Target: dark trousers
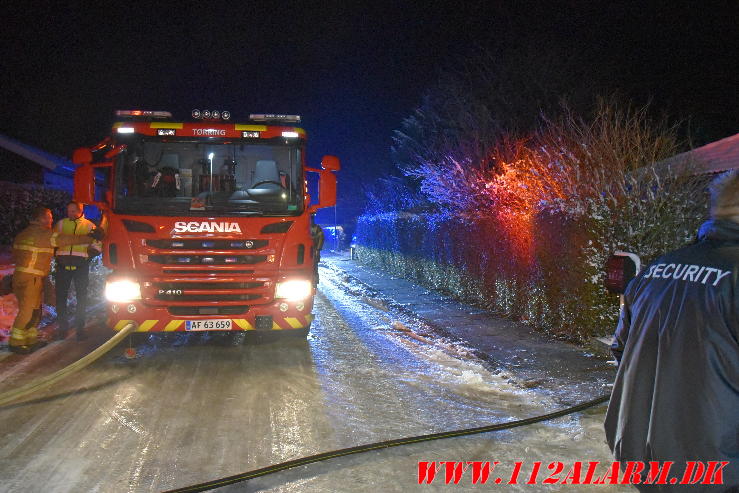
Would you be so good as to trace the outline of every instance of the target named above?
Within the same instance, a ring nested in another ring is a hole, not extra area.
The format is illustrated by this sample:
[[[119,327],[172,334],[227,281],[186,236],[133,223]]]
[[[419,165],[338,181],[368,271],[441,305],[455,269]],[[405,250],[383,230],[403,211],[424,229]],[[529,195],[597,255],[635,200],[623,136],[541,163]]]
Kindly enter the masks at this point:
[[[69,329],[67,310],[67,300],[71,284],[74,283],[76,299],[76,307],[75,328],[79,330],[83,329],[85,325],[85,315],[87,304],[87,292],[89,281],[89,265],[87,259],[79,257],[59,261],[60,257],[57,257],[57,262],[55,278],[56,290],[56,306],[58,318],[59,330],[64,331]]]

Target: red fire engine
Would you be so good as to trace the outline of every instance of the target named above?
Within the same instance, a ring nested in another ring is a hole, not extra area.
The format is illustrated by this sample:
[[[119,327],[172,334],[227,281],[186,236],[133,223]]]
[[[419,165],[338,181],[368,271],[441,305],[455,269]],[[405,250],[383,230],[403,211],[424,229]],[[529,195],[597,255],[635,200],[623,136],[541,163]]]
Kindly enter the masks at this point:
[[[175,122],[169,112],[149,111],[118,111],[112,134],[93,148],[77,148],[72,159],[78,166],[75,173],[75,199],[99,207],[106,235],[102,261],[112,272],[106,283],[109,327],[117,331],[134,321],[138,332],[233,330],[281,330],[307,334],[311,323],[313,302],[317,280],[317,256],[312,218],[317,209],[336,204],[336,172],[340,169],[339,158],[324,155],[320,169],[306,167],[305,159],[306,132],[294,125],[301,121],[297,115],[251,115],[248,123],[231,123],[229,112],[193,110],[191,122]],[[311,204],[305,173],[317,173],[320,193],[318,203]]]

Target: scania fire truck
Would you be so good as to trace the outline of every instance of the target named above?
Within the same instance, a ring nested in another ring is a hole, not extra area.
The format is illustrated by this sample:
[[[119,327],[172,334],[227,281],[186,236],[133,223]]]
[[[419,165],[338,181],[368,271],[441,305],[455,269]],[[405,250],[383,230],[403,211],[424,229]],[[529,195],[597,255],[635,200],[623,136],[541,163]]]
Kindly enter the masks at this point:
[[[108,326],[117,331],[133,322],[139,332],[200,331],[290,331],[294,334],[307,334],[310,326],[317,278],[314,214],[318,209],[336,204],[336,173],[341,167],[336,156],[323,156],[320,169],[306,166],[306,134],[297,115],[251,115],[247,123],[231,123],[228,111],[193,110],[190,121],[175,121],[168,111],[118,111],[111,135],[95,146],[75,150],[74,199],[97,206],[102,211],[102,226],[106,232],[102,261],[112,272],[106,282]],[[308,192],[307,173],[317,173],[319,199],[312,202]]]

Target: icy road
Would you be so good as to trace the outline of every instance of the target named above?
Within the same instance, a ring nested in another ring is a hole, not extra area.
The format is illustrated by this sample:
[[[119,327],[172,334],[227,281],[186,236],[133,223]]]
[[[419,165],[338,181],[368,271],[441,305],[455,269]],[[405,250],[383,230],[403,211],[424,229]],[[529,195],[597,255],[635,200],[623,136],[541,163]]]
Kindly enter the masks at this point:
[[[324,268],[315,309],[316,319],[308,340],[245,341],[226,335],[182,334],[165,338],[152,337],[139,346],[139,358],[126,361],[120,347],[70,379],[19,403],[0,408],[0,491],[83,492],[150,492],[182,487],[321,452],[378,441],[477,426],[530,417],[566,407],[567,388],[557,397],[518,383],[516,375],[492,367],[461,346],[448,340],[418,336],[414,320],[377,305],[333,270]],[[500,476],[507,482],[516,461],[522,462],[519,483],[527,481],[536,461],[542,461],[539,483],[551,473],[546,464],[559,461],[565,464],[560,480],[574,461],[611,461],[602,430],[604,405],[585,412],[514,430],[417,444],[331,460],[224,487],[218,491],[327,492],[412,491],[630,491],[624,486],[496,485],[493,480]],[[53,344],[31,358],[3,368],[0,393],[67,365],[91,348],[72,341]],[[500,461],[486,485],[472,485],[471,470],[464,474],[458,484],[445,485],[443,469],[431,484],[418,485],[418,461]],[[109,334],[101,326],[91,346],[101,343]]]

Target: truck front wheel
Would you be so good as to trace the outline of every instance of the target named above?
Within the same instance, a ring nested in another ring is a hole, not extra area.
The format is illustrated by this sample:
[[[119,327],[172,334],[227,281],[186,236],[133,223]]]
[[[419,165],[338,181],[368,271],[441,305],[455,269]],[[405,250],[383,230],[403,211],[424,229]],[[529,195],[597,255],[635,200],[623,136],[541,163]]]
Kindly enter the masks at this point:
[[[310,331],[310,326],[304,328],[287,330],[281,331],[281,334],[287,337],[303,338],[307,338]]]

